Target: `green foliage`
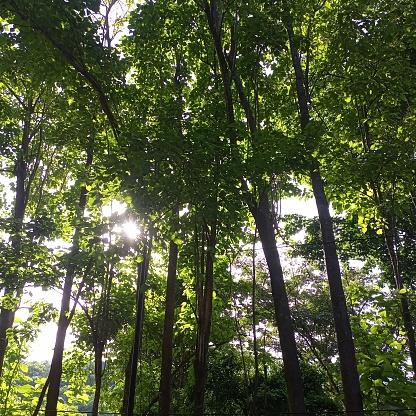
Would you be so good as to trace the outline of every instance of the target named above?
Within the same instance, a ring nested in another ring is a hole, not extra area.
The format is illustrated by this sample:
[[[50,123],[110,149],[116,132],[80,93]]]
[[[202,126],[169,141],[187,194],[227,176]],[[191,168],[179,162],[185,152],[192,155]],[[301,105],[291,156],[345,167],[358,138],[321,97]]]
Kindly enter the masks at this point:
[[[368,408],[401,408],[414,405],[405,342],[398,302],[390,258],[385,247],[385,236],[393,236],[402,278],[414,313],[415,215],[414,173],[415,169],[415,12],[410,1],[299,1],[290,3],[304,74],[311,121],[301,134],[288,42],[280,3],[262,2],[217,3],[221,13],[221,46],[229,66],[222,75],[204,10],[199,2],[146,1],[129,8],[130,13],[115,19],[111,13],[124,2],[90,0],[52,1],[4,0],[0,14],[0,238],[1,308],[12,310],[27,305],[25,287],[60,288],[67,270],[74,271],[72,294],[80,301],[71,326],[76,341],[65,357],[62,409],[90,411],[92,392],[92,364],[98,343],[104,343],[104,376],[101,410],[120,411],[125,373],[131,348],[140,239],[129,239],[119,229],[131,221],[153,234],[153,252],[146,288],[146,306],[137,408],[144,408],[156,402],[161,362],[160,355],[169,241],[179,244],[178,278],[174,334],[174,369],[172,407],[178,412],[191,411],[193,386],[192,364],[197,328],[196,284],[203,275],[195,258],[207,256],[206,229],[215,220],[218,229],[215,253],[213,315],[206,398],[207,412],[252,413],[255,375],[253,328],[253,266],[246,247],[252,244],[252,223],[247,206],[248,189],[254,200],[265,192],[271,193],[275,212],[280,198],[308,193],[310,157],[318,159],[332,208],[343,217],[334,217],[337,245],[344,271],[363,393]],[[310,411],[339,410],[340,396],[337,353],[327,286],[321,274],[324,265],[318,221],[294,214],[283,218],[278,237],[291,246],[287,284]],[[32,303],[27,321],[17,322],[7,331],[8,345],[0,392],[6,416],[16,407],[31,413],[46,376],[24,362],[28,343],[36,337],[41,324],[55,318],[54,308],[44,303]],[[258,414],[288,410],[267,273],[258,255],[254,288],[260,370],[255,405]],[[102,210],[115,199],[129,206],[125,214],[104,216]],[[246,111],[238,104],[243,90],[251,107],[256,133],[248,131]],[[234,122],[231,126],[223,86],[224,76],[231,85]],[[119,44],[107,37],[125,23],[129,26]],[[364,260],[362,272],[350,270],[349,260]],[[171,212],[178,207],[181,212],[178,227]],[[23,215],[16,215],[17,201],[24,201]],[[85,216],[79,204],[81,192],[86,201]],[[242,91],[232,83],[233,76],[240,82]],[[87,153],[93,160],[86,168]]]
[[[404,351],[406,347],[406,333],[403,328],[400,318],[400,306],[398,296],[395,292],[390,292],[387,287],[380,288],[374,283],[375,279],[360,279],[359,275],[350,281],[348,287],[349,298],[356,312],[352,316],[351,324],[355,335],[357,352],[358,368],[361,374],[361,386],[364,396],[369,408],[388,409],[403,409],[414,405],[414,383],[408,376],[409,368]]]

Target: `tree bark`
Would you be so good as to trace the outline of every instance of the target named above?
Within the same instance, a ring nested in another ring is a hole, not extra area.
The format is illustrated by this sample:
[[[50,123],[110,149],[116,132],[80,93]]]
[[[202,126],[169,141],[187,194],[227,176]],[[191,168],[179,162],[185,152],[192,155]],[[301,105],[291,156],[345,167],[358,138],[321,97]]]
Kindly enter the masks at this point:
[[[124,383],[123,397],[122,406],[120,412],[122,416],[126,416],[127,415],[129,400],[130,388],[131,382],[132,364],[133,350],[133,346],[132,346],[128,361],[126,367],[125,366]]]
[[[105,281],[103,285],[97,313],[91,316],[89,314],[87,309],[84,310],[88,321],[89,321],[94,349],[94,364],[95,388],[92,412],[92,416],[98,416],[99,405],[101,394],[101,390],[103,374],[103,358],[104,350],[108,341],[108,331],[109,315],[111,299],[111,292],[113,284],[114,272],[114,266],[109,258],[105,275]]]
[[[258,206],[251,208],[259,234],[269,271],[276,318],[279,333],[288,398],[290,412],[299,415],[307,415],[306,406],[304,398],[303,386],[297,352],[295,336],[291,318],[289,305],[280,258],[276,245],[273,222],[270,210],[268,197],[266,192],[262,193]]]
[[[255,197],[249,190],[244,177],[242,181],[247,204],[255,220],[266,259],[268,265],[274,302],[277,323],[278,327],[284,365],[285,378],[287,387],[290,411],[302,415],[306,415],[306,407],[294,333],[280,259],[276,244],[268,197],[263,183],[256,184],[259,188],[263,187],[263,192],[259,197],[259,203],[255,202]],[[206,0],[204,5],[220,66],[227,109],[227,116],[230,129],[230,143],[233,151],[234,146],[237,142],[237,136],[235,130],[235,124],[234,109],[231,86],[233,78],[236,87],[240,103],[245,113],[248,125],[253,141],[257,132],[257,128],[251,107],[235,67],[234,56],[227,57],[222,47],[221,35],[222,21],[222,15],[221,4],[212,0],[209,4]],[[232,39],[231,49],[235,52],[237,47],[235,39]]]
[[[321,230],[326,268],[330,290],[331,302],[335,326],[344,396],[344,401],[346,409],[348,415],[364,415],[363,410],[363,406],[358,373],[355,355],[355,350],[345,296],[342,283],[341,272],[337,253],[333,228],[332,219],[329,210],[329,205],[326,199],[323,183],[317,163],[310,168],[310,174],[312,185],[317,207]]]
[[[318,212],[323,244],[323,248],[328,279],[338,347],[345,404],[347,415],[363,416],[363,406],[353,340],[343,287],[340,267],[336,247],[332,220],[321,174],[318,161],[311,157],[310,178]],[[301,132],[306,135],[306,128],[310,121],[310,116],[304,75],[301,65],[300,56],[297,48],[290,10],[285,2],[283,19],[287,30],[296,82],[297,98],[300,115]],[[314,137],[305,137],[310,141]]]
[[[137,299],[136,304],[136,316],[135,329],[131,359],[130,379],[128,380],[129,388],[128,397],[126,401],[126,407],[123,411],[122,415],[133,416],[134,412],[135,396],[137,381],[137,370],[141,349],[144,315],[145,288],[151,249],[151,239],[148,247],[145,246],[143,250],[143,261],[139,264],[138,269]]]
[[[166,297],[164,325],[164,329],[162,343],[162,363],[159,393],[159,415],[164,416],[169,416],[170,410],[171,384],[172,373],[173,349],[174,316],[176,299],[175,295],[177,271],[176,272],[178,257],[178,245],[171,239],[169,249],[168,272],[167,276]],[[178,210],[174,209],[173,215],[178,216]]]
[[[94,366],[95,384],[95,388],[93,404],[92,409],[92,416],[98,416],[100,398],[101,394],[101,390],[103,373],[103,360],[102,362],[104,348],[105,346],[104,342],[98,342],[94,349],[95,355],[94,359],[95,361]]]
[[[57,406],[59,395],[61,378],[62,376],[62,365],[65,341],[67,329],[70,323],[68,317],[70,309],[70,301],[72,292],[73,276],[73,270],[68,270],[66,274],[62,298],[60,312],[53,356],[51,363],[49,375],[49,385],[45,410],[45,416],[57,416]]]
[[[174,316],[176,301],[176,289],[178,250],[178,246],[172,238],[169,245],[169,252],[166,295],[163,338],[162,341],[162,354],[161,375],[159,389],[159,415],[164,416],[169,416],[170,410],[173,354]],[[176,100],[177,107],[176,124],[176,130],[179,137],[183,138],[182,122],[183,106],[181,78],[181,54],[176,54],[176,63],[175,74],[173,80],[178,92]],[[173,223],[173,233],[177,232],[179,228],[179,205],[172,209]]]
[[[409,303],[406,293],[399,293],[401,313],[402,315],[404,327],[407,335],[408,340],[409,354],[413,370],[413,378],[416,378],[416,346],[415,335],[412,316],[411,315]],[[393,270],[397,289],[399,292],[404,288],[401,276],[400,266],[394,240],[392,233],[396,232],[392,223],[389,230],[386,226],[384,229],[385,240]]]
[[[7,330],[11,328],[13,324],[14,320],[15,310],[7,308],[1,308],[0,317],[0,377],[2,374],[4,361],[7,347],[8,343],[7,336]],[[4,293],[4,297],[13,296],[14,298],[15,292],[11,288],[6,288]]]
[[[73,239],[73,245],[70,256],[70,264],[66,271],[62,297],[55,345],[48,378],[49,382],[45,412],[45,416],[52,416],[57,415],[57,406],[59,395],[62,372],[62,365],[66,333],[72,317],[70,313],[70,303],[72,292],[73,281],[76,269],[74,258],[79,252],[79,240],[81,231],[78,227],[75,231]],[[79,201],[79,217],[82,217],[86,206],[87,196],[87,191],[84,185],[81,190]],[[85,167],[91,166],[93,157],[91,151],[88,151]]]
[[[17,155],[14,172],[16,176],[16,185],[14,206],[13,221],[11,237],[11,245],[15,255],[15,262],[20,261],[21,241],[21,236],[24,218],[28,200],[29,189],[30,189],[27,179],[28,169],[29,145],[32,137],[30,132],[31,126],[31,118],[35,110],[32,98],[29,98],[24,108],[25,112],[21,143]],[[18,279],[14,278],[13,273],[6,273],[3,283],[4,291],[4,297],[14,298],[15,304],[12,308],[2,307],[0,314],[0,376],[2,375],[5,356],[8,343],[7,336],[7,332],[13,325],[16,310],[20,301],[24,285],[24,282],[19,282]]]
[[[252,305],[252,316],[253,338],[254,363],[255,369],[253,386],[252,407],[253,415],[256,416],[257,414],[256,406],[258,390],[259,370],[258,352],[257,341],[257,330],[256,291],[256,249],[257,231],[256,227],[254,234],[253,240],[252,261],[252,297],[251,301]]]
[[[216,221],[214,220],[209,231],[208,225],[204,226],[207,239],[204,282],[198,282],[197,292],[198,306],[198,325],[196,351],[194,366],[195,380],[195,416],[204,416],[206,374],[209,340],[211,328],[213,299],[214,255],[216,243]],[[204,240],[202,243],[201,261],[202,267],[204,263]]]

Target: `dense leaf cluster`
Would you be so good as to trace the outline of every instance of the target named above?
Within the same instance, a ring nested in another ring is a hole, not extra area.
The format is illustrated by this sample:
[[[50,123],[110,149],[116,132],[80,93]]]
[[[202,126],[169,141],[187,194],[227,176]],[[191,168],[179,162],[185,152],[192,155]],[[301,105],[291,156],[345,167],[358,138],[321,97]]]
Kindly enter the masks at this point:
[[[364,406],[370,409],[402,409],[416,406],[413,380],[416,362],[414,331],[415,287],[416,52],[416,10],[411,0],[234,2],[169,0],[139,2],[108,0],[0,0],[0,404],[0,415],[34,415],[46,411],[126,412],[135,397],[135,411],[156,413],[167,365],[170,412],[179,413],[242,413],[255,416],[293,410],[282,331],[279,308],[285,301],[282,292],[277,293],[269,256],[263,257],[260,240],[267,245],[261,225],[266,224],[274,244],[283,248],[284,283],[290,311],[285,318],[292,326],[308,412],[339,411],[344,403],[336,303],[346,300]],[[315,193],[316,173],[332,212],[337,258],[328,259],[322,219],[296,214],[280,216],[280,205],[293,196],[299,205]],[[54,347],[51,364],[27,361],[31,344],[41,333],[44,324],[57,322],[57,339],[44,339],[45,347]],[[324,275],[330,260],[340,261],[345,295],[338,297]],[[167,317],[172,317],[170,359],[162,351],[168,329]],[[139,342],[139,363],[134,363],[134,348]],[[70,330],[74,342],[64,346]],[[43,300],[53,292],[56,300]],[[363,263],[354,268],[352,259]]]

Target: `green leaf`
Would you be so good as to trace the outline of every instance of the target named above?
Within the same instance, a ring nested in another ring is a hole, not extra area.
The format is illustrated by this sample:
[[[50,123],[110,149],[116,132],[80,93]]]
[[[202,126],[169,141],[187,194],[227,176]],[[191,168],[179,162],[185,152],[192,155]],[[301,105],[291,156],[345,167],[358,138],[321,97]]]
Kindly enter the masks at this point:
[[[375,380],[374,381],[374,385],[377,386],[383,386],[383,381],[381,379],[377,379]]]
[[[177,246],[178,244],[178,246],[183,244],[183,240],[177,237],[176,236],[173,240],[173,241]]]
[[[18,393],[24,394],[25,395],[32,392],[34,388],[33,386],[29,384],[25,384],[25,385],[20,386],[16,389]]]

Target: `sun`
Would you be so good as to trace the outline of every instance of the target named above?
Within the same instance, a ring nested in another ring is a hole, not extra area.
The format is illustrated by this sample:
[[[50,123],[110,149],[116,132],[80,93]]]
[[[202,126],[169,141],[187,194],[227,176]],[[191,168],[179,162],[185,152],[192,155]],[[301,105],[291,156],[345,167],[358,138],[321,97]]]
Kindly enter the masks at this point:
[[[128,238],[132,239],[136,239],[140,234],[140,229],[136,223],[129,221],[122,224],[122,233],[126,235]]]

